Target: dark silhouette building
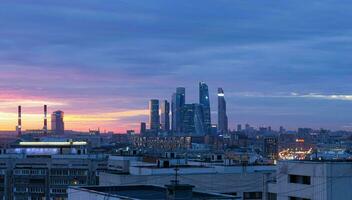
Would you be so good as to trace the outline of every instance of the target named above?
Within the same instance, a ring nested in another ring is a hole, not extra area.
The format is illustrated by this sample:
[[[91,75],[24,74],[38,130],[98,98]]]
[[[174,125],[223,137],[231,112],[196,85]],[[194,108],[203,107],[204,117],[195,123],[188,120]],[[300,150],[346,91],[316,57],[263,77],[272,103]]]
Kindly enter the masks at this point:
[[[172,96],[172,131],[175,133],[180,133],[182,128],[182,109],[185,104],[185,88],[181,87],[180,87],[176,89],[176,94],[175,92]]]
[[[263,152],[264,150],[264,156],[265,156],[270,159],[275,160],[278,158],[278,138],[275,136],[268,136],[264,138],[264,147]]]
[[[206,134],[210,134],[211,132],[211,114],[210,103],[208,86],[204,82],[200,82],[199,85],[199,103],[202,107],[203,111],[203,120],[204,130]]]
[[[56,111],[52,113],[51,118],[51,129],[53,133],[58,134],[64,134],[65,130],[64,125],[64,112],[62,111]]]
[[[224,92],[222,88],[218,88],[218,131],[220,134],[224,134],[228,132],[228,120],[226,107],[226,103],[224,95]]]
[[[155,132],[153,133],[158,133],[160,128],[160,123],[159,106],[159,100],[155,99],[151,99],[149,103],[149,112],[150,110],[149,121],[150,131]]]
[[[140,133],[141,135],[145,135],[147,131],[146,124],[145,122],[141,122],[140,129]]]
[[[191,136],[201,136],[205,135],[203,121],[204,121],[203,116],[203,110],[200,104],[186,104],[183,106],[182,113],[182,127],[181,132],[184,134]]]
[[[165,132],[169,132],[170,130],[170,104],[167,100],[163,100],[161,103],[160,107],[161,113],[160,111],[160,116],[161,130]]]

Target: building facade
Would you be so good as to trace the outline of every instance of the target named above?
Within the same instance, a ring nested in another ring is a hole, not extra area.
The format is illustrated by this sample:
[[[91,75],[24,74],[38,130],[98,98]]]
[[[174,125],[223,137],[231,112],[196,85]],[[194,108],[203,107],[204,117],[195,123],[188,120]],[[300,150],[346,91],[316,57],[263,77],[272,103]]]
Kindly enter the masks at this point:
[[[274,136],[266,136],[265,138],[264,136],[263,152],[265,157],[266,157],[273,160],[277,160],[278,158],[278,153],[279,149],[278,145],[278,137]]]
[[[161,103],[160,108],[160,116],[161,130],[164,132],[169,132],[170,130],[170,104],[167,100],[163,100]]]
[[[203,120],[204,130],[206,134],[210,134],[211,132],[211,115],[210,102],[208,85],[206,83],[202,82],[200,82],[199,85],[199,103],[202,107],[203,111]]]
[[[175,92],[172,96],[172,106],[171,104],[172,110],[172,131],[176,134],[181,132],[182,126],[182,109],[185,104],[185,88],[183,87],[178,87],[176,90],[176,94]]]
[[[103,156],[93,155],[87,154],[86,142],[23,142],[8,149],[2,149],[0,156],[0,196],[5,200],[16,199],[14,200],[31,199],[64,200],[68,198],[67,188],[71,185],[81,186],[98,184],[97,172],[107,170],[107,158]]]
[[[151,131],[157,134],[159,131],[160,127],[160,123],[159,106],[159,100],[155,99],[151,99],[149,103],[149,112],[150,110],[149,119],[149,125],[150,131]]]
[[[51,129],[53,133],[60,134],[64,134],[65,129],[64,122],[64,112],[62,111],[56,111],[52,113],[51,118]]]
[[[305,160],[303,161],[279,161],[277,167],[277,171],[275,179],[269,180],[267,181],[268,185],[268,191],[267,195],[268,199],[287,200],[323,200],[352,199],[352,190],[349,188],[352,181],[352,161],[336,160],[327,161],[321,160]]]
[[[218,132],[221,134],[226,134],[228,131],[228,120],[227,113],[226,102],[223,89],[222,88],[218,88]]]
[[[186,104],[183,106],[182,113],[182,126],[181,133],[190,136],[201,136],[205,135],[204,128],[203,110],[201,105],[199,104]]]

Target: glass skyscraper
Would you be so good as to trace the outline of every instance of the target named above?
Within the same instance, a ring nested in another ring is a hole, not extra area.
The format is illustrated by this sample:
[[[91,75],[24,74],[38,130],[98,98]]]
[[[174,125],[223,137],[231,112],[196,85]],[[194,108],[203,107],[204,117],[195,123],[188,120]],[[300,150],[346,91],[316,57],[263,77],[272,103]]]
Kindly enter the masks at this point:
[[[202,82],[200,82],[199,85],[199,103],[201,106],[203,110],[203,117],[202,117],[204,121],[203,122],[204,128],[203,128],[206,134],[210,134],[211,132],[211,114],[210,103],[208,86],[206,83]]]
[[[175,92],[172,96],[172,106],[171,104],[172,110],[172,131],[175,133],[180,133],[182,129],[182,109],[185,104],[185,89],[184,87],[180,87],[176,89],[176,94]]]
[[[157,134],[159,131],[160,127],[160,123],[159,106],[159,100],[155,99],[151,99],[149,103],[149,109],[150,113],[149,118],[149,127],[152,132]]]
[[[186,135],[189,136],[203,136],[204,134],[203,115],[203,110],[200,104],[185,104],[182,109],[182,127],[181,132]]]
[[[222,88],[218,88],[218,131],[220,134],[224,134],[228,132],[228,119],[226,109],[226,103],[224,95],[224,92]]]
[[[170,111],[170,104],[167,100],[163,100],[161,103],[160,107],[161,113],[160,111],[160,116],[161,130],[165,132],[169,132],[170,130],[170,115],[169,117]]]

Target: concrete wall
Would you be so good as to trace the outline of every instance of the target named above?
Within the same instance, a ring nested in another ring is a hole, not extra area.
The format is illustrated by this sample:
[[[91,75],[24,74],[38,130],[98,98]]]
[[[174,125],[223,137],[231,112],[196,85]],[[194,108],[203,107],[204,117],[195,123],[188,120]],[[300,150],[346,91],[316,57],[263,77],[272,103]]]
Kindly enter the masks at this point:
[[[324,200],[347,199],[352,199],[352,190],[350,189],[352,182],[352,162],[328,162],[316,161],[318,162],[310,161],[282,161],[278,163],[277,180],[277,184],[269,184],[269,192],[277,193],[278,200],[286,200],[290,197],[299,197],[314,200]],[[311,176],[311,185],[293,183],[289,183],[289,174],[294,175]]]

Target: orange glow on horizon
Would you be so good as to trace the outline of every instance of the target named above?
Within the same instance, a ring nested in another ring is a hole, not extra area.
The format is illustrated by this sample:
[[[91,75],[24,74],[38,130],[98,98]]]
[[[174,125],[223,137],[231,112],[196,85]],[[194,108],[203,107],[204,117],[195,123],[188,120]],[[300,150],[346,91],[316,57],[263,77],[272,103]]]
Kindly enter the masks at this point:
[[[66,114],[64,119],[65,123],[65,129],[70,130],[83,131],[87,131],[94,128],[99,128],[103,130],[118,132],[124,132],[129,129],[139,129],[139,123],[134,123],[118,122],[127,117],[130,117],[147,115],[148,111],[146,110],[127,110],[129,111],[124,111],[108,113],[88,114]],[[23,130],[30,129],[41,129],[43,126],[44,114],[30,114],[22,113],[22,124]],[[17,123],[17,113],[4,112],[0,112],[0,130],[3,131],[15,130]],[[49,123],[51,119],[49,114],[48,119]],[[49,127],[50,130],[50,124]]]

